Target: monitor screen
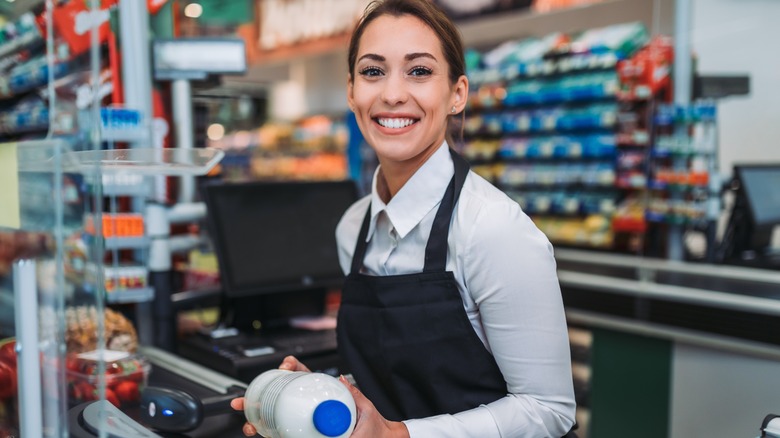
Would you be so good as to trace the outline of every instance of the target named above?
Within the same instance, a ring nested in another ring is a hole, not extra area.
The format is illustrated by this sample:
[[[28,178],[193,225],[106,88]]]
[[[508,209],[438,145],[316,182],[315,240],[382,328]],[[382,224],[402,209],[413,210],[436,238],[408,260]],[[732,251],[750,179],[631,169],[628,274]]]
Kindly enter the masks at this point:
[[[338,222],[345,211],[357,198],[356,186],[350,181],[333,182],[265,182],[209,184],[203,187],[212,237],[220,267],[222,287],[227,298],[247,297],[261,294],[340,285],[344,276],[338,261],[335,231]]]
[[[754,226],[758,227],[780,225],[780,164],[773,165],[735,165],[735,173],[740,182],[741,189],[745,194]]]

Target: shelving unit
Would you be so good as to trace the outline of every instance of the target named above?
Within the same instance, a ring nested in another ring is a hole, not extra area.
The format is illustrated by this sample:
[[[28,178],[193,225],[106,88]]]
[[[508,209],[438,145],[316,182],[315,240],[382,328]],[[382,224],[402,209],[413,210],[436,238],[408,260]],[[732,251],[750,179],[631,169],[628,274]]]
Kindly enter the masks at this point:
[[[490,52],[466,55],[468,60],[480,58],[483,67],[469,71],[472,86],[464,129],[467,141],[462,153],[475,164],[474,170],[495,184],[517,201],[554,243],[601,248],[613,248],[613,238],[610,219],[624,193],[617,183],[617,130],[622,111],[617,99],[621,86],[616,67],[620,61],[635,52],[648,38],[641,24],[625,24],[579,34],[569,42],[567,36],[558,34],[515,42],[508,42]],[[560,51],[561,42],[577,48],[580,52]]]

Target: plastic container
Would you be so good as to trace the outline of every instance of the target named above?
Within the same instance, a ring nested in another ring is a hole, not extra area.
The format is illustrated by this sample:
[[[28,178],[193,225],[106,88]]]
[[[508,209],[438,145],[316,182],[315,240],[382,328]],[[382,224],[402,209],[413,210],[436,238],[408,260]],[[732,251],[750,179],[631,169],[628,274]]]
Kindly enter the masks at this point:
[[[69,355],[66,361],[69,404],[74,405],[97,399],[98,373],[98,360],[105,360],[106,400],[118,407],[126,407],[137,406],[140,401],[140,393],[145,387],[151,367],[145,358],[139,355],[125,352],[106,350],[101,355],[98,351]]]
[[[356,420],[356,409],[354,401],[348,389],[334,377],[320,373],[295,372],[282,370],[271,370],[263,373],[252,381],[245,394],[245,416],[262,436],[270,438],[300,438],[347,437],[352,433]]]

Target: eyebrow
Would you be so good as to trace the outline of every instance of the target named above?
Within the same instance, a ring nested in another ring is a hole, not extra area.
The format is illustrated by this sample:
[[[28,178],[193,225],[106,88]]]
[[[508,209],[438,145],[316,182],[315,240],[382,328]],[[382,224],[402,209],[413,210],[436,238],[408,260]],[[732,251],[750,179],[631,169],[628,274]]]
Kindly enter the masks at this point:
[[[426,52],[417,52],[413,53],[409,53],[404,57],[406,61],[411,61],[420,58],[429,58],[435,61],[437,61],[435,57],[431,54]],[[369,53],[362,56],[357,60],[360,61],[366,59],[372,60],[378,62],[382,62],[387,61],[385,57],[377,54]]]

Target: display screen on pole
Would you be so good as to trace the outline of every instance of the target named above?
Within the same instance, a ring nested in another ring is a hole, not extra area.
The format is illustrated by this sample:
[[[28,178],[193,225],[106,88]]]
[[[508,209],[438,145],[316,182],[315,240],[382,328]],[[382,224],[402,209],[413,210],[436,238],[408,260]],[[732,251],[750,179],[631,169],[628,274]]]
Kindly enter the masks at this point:
[[[780,164],[773,165],[735,165],[735,171],[748,201],[750,212],[755,226],[769,226],[780,225]]]
[[[243,39],[231,38],[180,38],[178,39],[164,39],[154,40],[152,54],[153,58],[154,74],[156,79],[201,79],[210,74],[242,74],[246,72],[247,67],[245,45]]]
[[[203,187],[203,194],[207,204],[210,234],[216,250],[220,268],[222,287],[226,297],[234,298],[319,287],[340,286],[344,276],[339,264],[335,234],[337,224],[344,212],[357,198],[356,186],[352,181],[333,182],[265,182],[210,184]]]

